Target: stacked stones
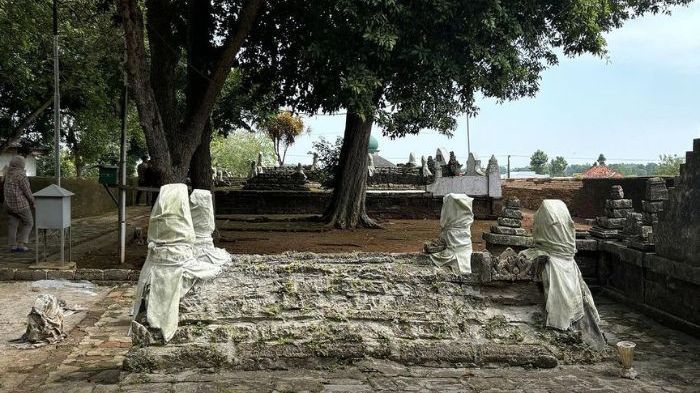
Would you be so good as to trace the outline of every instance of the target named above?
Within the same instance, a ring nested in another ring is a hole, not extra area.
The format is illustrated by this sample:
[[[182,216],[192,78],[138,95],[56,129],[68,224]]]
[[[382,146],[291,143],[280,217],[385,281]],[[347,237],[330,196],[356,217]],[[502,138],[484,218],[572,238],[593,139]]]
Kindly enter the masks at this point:
[[[490,233],[484,233],[482,236],[486,243],[487,250],[491,252],[500,252],[509,246],[517,251],[533,246],[533,241],[528,231],[522,228],[522,213],[520,209],[520,203],[519,199],[514,197],[507,200],[501,214],[497,221],[497,225],[491,226]]]
[[[253,177],[247,180],[243,187],[244,190],[280,190],[303,191],[309,191],[310,187],[307,183],[307,178],[302,169],[298,166],[295,168],[275,168],[272,170],[259,173]]]
[[[664,207],[664,203],[668,198],[668,191],[665,181],[660,178],[651,178],[646,182],[645,198],[642,202],[642,213],[629,213],[625,229],[625,233],[628,237],[627,242],[629,247],[643,251],[654,251],[654,241],[653,236],[654,228],[658,222],[659,213],[663,211]]]
[[[595,224],[589,232],[593,237],[604,239],[620,239],[625,225],[627,215],[634,212],[633,207],[632,199],[624,199],[624,192],[621,186],[616,185],[611,187],[610,197],[606,202],[606,216],[597,217]]]

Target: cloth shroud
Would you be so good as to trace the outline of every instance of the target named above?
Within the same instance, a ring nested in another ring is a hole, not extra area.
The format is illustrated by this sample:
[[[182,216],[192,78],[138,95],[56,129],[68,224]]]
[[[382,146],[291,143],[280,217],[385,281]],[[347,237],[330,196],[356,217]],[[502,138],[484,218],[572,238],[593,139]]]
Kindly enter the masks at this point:
[[[472,207],[473,199],[464,194],[459,194],[451,193],[444,196],[440,219],[441,231],[440,238],[446,243],[446,249],[439,252],[430,254],[430,258],[435,265],[440,267],[445,266],[449,266],[455,274],[471,274],[471,264],[472,246],[470,229],[474,219]]]
[[[165,343],[172,339],[178,325],[180,300],[198,280],[212,279],[221,270],[217,266],[199,263],[195,257],[193,247],[195,239],[187,188],[185,184],[169,184],[161,187],[150,217],[148,233],[148,252],[146,261],[141,271],[132,312],[135,319],[144,303],[146,307],[146,320],[151,328],[161,329]]]
[[[520,252],[530,260],[543,255],[548,257],[542,276],[545,293],[547,318],[546,325],[561,330],[567,330],[572,327],[578,330],[585,329],[584,336],[590,344],[605,344],[605,340],[598,326],[600,319],[590,291],[584,280],[577,264],[573,258],[576,253],[575,232],[575,225],[565,204],[559,200],[544,200],[534,217],[533,234],[534,248]]]
[[[215,230],[215,218],[211,192],[207,190],[195,189],[190,196],[190,204],[191,212],[195,234],[194,253],[197,260],[202,263],[212,264],[216,266],[223,266],[231,263],[232,259],[230,254],[224,249],[214,247],[212,234]]]

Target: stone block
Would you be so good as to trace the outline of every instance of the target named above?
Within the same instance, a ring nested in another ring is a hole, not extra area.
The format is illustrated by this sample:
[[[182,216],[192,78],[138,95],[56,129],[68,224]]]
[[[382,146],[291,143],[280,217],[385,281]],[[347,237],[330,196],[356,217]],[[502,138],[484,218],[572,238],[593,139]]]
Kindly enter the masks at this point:
[[[616,229],[610,229],[602,228],[597,226],[593,226],[589,231],[590,235],[596,238],[607,239],[617,239],[621,237],[621,232]]]
[[[516,209],[509,208],[505,208],[502,212],[502,217],[515,219],[520,220],[522,220],[523,215],[521,211]]]
[[[511,197],[506,201],[505,206],[506,208],[515,209],[520,209],[521,205],[520,201],[519,199],[515,197]]]
[[[71,280],[75,279],[75,270],[49,270],[47,274],[47,278],[50,279],[60,279]]]
[[[660,212],[664,210],[664,202],[662,201],[651,201],[643,200],[642,203],[642,210],[645,212],[652,213],[656,213]]]
[[[623,188],[619,185],[615,185],[611,187],[610,194],[610,199],[615,200],[625,199],[624,198],[624,193]]]
[[[78,269],[75,273],[75,280],[101,281],[105,280],[104,279],[104,275],[103,270],[99,269]]]
[[[14,280],[15,274],[16,269],[10,268],[0,268],[0,281],[10,281]]]
[[[501,226],[516,228],[521,228],[522,224],[521,220],[510,218],[503,217],[499,217],[497,220],[498,225]]]
[[[129,281],[130,271],[129,269],[104,269],[104,280],[109,281]]]
[[[498,234],[485,232],[482,236],[487,243],[491,243],[500,245],[504,245],[520,247],[532,247],[534,244],[532,238],[527,236],[515,236]]]
[[[659,221],[658,214],[654,213],[643,212],[643,224],[648,226],[652,225],[656,225]]]
[[[668,190],[666,184],[664,180],[660,178],[652,178],[647,181],[645,193],[645,199],[651,201],[662,201],[668,199]]]
[[[16,269],[14,280],[19,281],[30,281],[43,280],[47,278],[47,271],[40,269]]]
[[[606,209],[629,209],[633,208],[633,201],[630,199],[620,199],[618,200],[606,200]]]
[[[626,218],[628,214],[634,212],[634,209],[606,209],[606,216],[610,218]]]
[[[495,234],[507,235],[516,236],[530,236],[527,230],[523,228],[516,228],[493,225],[491,227],[491,232]]]
[[[576,247],[577,251],[597,251],[598,249],[598,241],[594,239],[577,239],[576,242]]]
[[[617,218],[601,217],[597,217],[596,222],[597,226],[608,229],[623,229],[625,222],[625,218]]]

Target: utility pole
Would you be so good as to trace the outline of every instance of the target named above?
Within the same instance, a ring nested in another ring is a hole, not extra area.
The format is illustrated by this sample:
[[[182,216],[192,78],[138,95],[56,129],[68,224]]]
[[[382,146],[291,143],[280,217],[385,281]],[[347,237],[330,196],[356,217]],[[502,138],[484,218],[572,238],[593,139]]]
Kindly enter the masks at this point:
[[[511,171],[511,162],[510,164],[511,159],[511,155],[508,155],[507,158],[507,178],[510,179],[511,177],[510,173]]]
[[[59,67],[58,32],[58,21],[57,0],[53,0],[53,44],[54,66],[53,72],[54,74],[54,114],[53,118],[54,124],[54,138],[55,160],[55,171],[56,185],[61,186],[60,149],[60,131],[61,127],[60,104],[59,75]]]
[[[467,113],[466,121],[467,129],[467,136],[468,158],[471,153],[470,142],[470,133],[469,118],[469,114]]]

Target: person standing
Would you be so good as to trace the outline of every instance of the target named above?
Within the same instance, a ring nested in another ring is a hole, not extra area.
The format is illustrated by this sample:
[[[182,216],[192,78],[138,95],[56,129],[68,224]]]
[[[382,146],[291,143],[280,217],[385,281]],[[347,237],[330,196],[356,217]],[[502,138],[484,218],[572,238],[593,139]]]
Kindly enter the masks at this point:
[[[23,157],[19,156],[14,156],[11,161],[4,180],[4,204],[8,214],[8,242],[11,252],[26,252],[30,250],[26,246],[29,241],[29,237],[33,224],[33,218],[31,209],[34,208],[35,202],[25,170],[25,161]]]
[[[137,166],[138,187],[148,187],[147,174],[149,168],[149,158],[146,156],[141,157],[142,162]],[[139,205],[141,197],[144,193],[142,190],[137,190],[136,197],[136,205]],[[145,193],[146,199],[145,204],[149,206],[149,193],[147,192]]]

